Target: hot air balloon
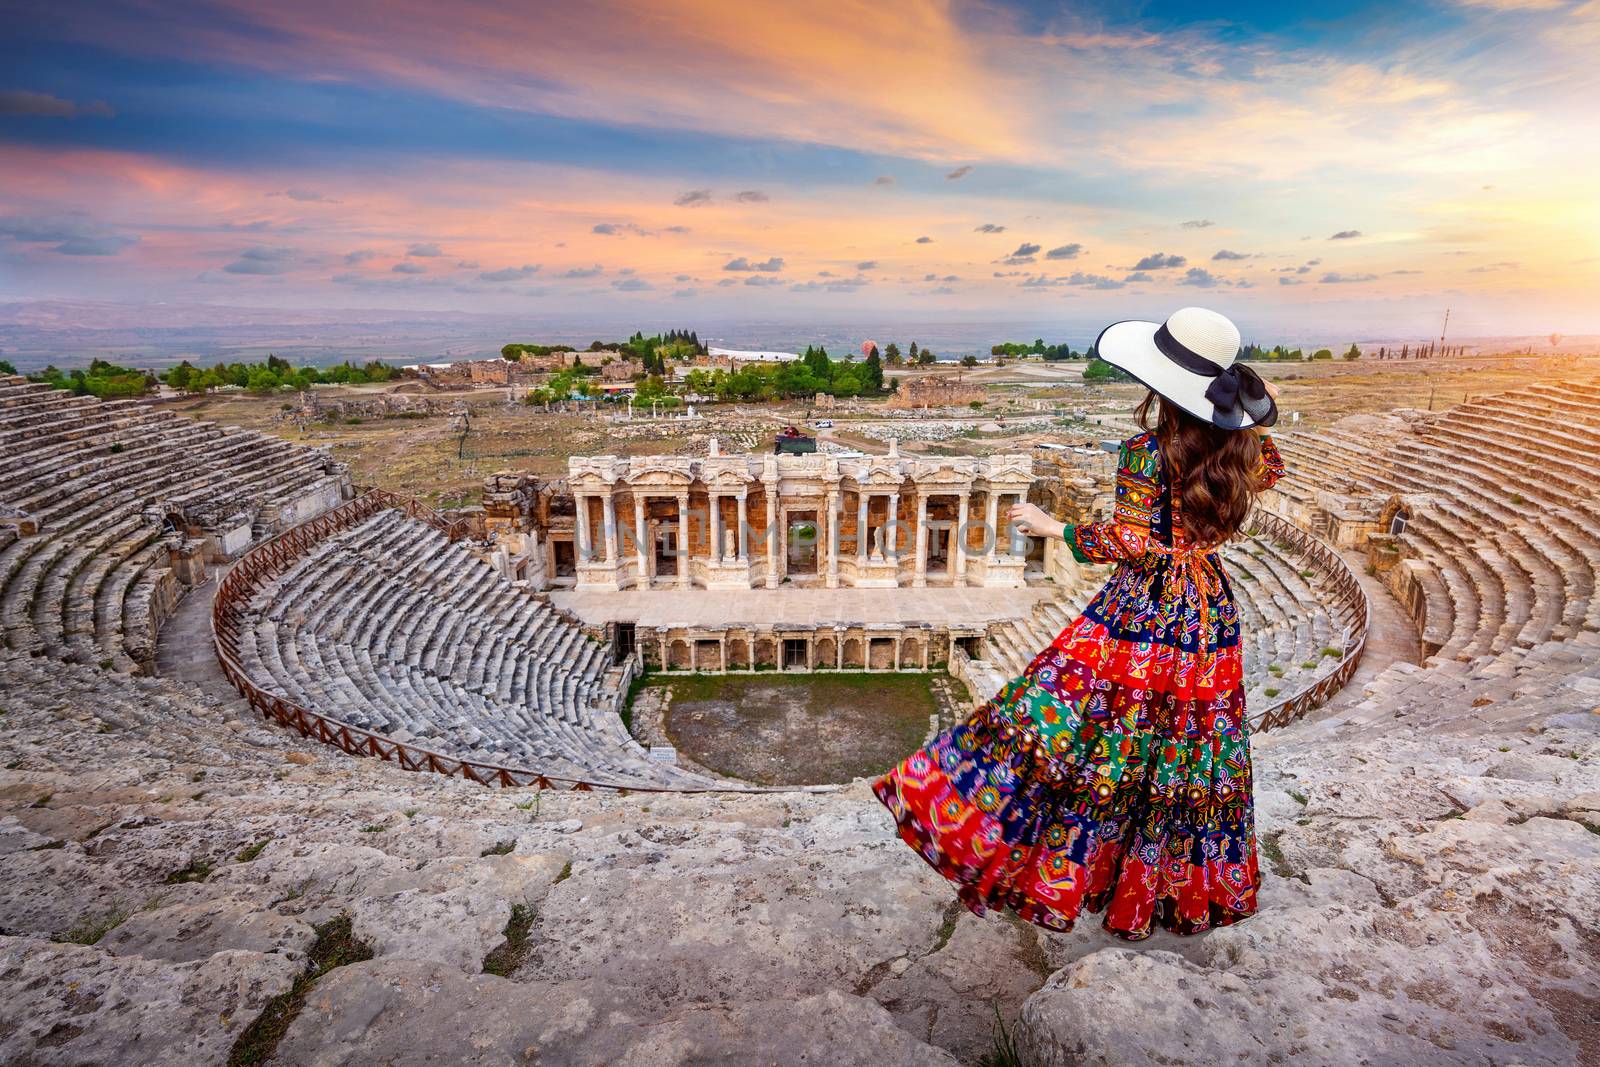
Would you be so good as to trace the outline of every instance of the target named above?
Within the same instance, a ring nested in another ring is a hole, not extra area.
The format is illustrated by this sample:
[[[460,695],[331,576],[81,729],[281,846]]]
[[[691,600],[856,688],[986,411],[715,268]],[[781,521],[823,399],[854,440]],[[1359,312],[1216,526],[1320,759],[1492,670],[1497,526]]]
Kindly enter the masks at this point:
[[[861,353],[864,358],[869,357],[874,350],[878,350],[879,347],[875,341],[871,340],[865,340],[861,346]]]
[[[1550,346],[1553,348],[1558,346],[1563,338],[1563,335],[1559,333],[1552,333],[1548,339]]]

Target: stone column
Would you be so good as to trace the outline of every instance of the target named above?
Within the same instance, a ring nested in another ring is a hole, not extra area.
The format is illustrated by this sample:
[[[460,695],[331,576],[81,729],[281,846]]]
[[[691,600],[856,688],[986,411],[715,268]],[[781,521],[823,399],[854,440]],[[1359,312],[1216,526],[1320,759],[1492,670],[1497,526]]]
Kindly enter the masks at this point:
[[[926,583],[927,553],[927,495],[919,489],[916,528],[913,587],[924,587]]]
[[[747,524],[748,526],[747,509],[747,493],[742,491],[737,495],[738,519],[737,544],[738,558],[741,563],[747,563],[749,558]]]
[[[868,493],[858,489],[857,529],[856,540],[856,552],[858,571],[865,566],[868,552],[867,530],[870,498]]]
[[[899,558],[898,535],[900,531],[898,527],[898,515],[899,493],[896,489],[889,494],[888,510],[885,525],[885,553],[897,562]]]
[[[719,505],[719,495],[714,491],[708,491],[708,540],[710,548],[709,557],[711,561],[718,564],[722,563],[722,543],[720,535],[721,519]]]
[[[987,493],[986,516],[986,522],[988,529],[987,535],[989,542],[987,554],[991,557],[999,555],[1000,535],[998,523],[999,508],[999,494],[991,488]]]
[[[603,513],[604,531],[607,560],[614,565],[618,562],[619,557],[618,546],[618,534],[615,507],[615,489],[610,489],[603,498]]]
[[[586,494],[574,493],[575,517],[574,529],[576,554],[579,562],[588,562],[592,552],[590,533],[588,523],[589,519]]]
[[[837,588],[839,583],[838,572],[838,528],[841,514],[839,490],[831,486],[827,489],[826,500],[827,522],[826,569],[825,587],[830,588]]]
[[[775,483],[768,483],[766,487],[766,515],[767,521],[766,536],[768,563],[767,588],[776,589],[779,583],[779,555],[783,549],[783,536],[777,525],[777,496]]]
[[[969,503],[969,491],[963,490],[958,495],[958,505],[954,536],[954,540],[952,584],[957,587],[966,586],[966,528]]]
[[[688,519],[689,503],[689,494],[685,492],[677,496],[679,510],[677,547],[678,551],[677,570],[679,587],[685,589],[690,588],[689,545],[689,523]]]
[[[650,539],[646,524],[645,497],[636,490],[634,495],[635,528],[634,532],[637,568],[636,587],[646,588],[650,585]]]

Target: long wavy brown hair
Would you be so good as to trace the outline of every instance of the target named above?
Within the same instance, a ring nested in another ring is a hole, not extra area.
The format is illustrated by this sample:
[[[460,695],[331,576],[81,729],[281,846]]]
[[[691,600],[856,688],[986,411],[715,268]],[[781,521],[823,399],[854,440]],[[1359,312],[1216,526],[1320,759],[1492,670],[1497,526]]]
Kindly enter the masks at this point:
[[[1208,548],[1219,546],[1237,534],[1246,522],[1256,494],[1262,491],[1259,475],[1263,469],[1259,439],[1251,430],[1227,430],[1196,418],[1151,390],[1136,409],[1136,417],[1143,428],[1154,429],[1171,489],[1181,506],[1183,531],[1189,543]]]

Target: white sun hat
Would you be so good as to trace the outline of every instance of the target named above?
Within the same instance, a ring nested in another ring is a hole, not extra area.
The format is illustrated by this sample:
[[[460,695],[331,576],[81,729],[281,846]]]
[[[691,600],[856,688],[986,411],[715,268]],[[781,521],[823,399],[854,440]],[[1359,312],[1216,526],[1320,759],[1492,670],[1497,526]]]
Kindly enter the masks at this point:
[[[1271,426],[1277,421],[1277,408],[1259,375],[1246,364],[1236,363],[1241,338],[1237,327],[1223,315],[1205,308],[1187,307],[1174,312],[1164,323],[1139,320],[1122,320],[1104,328],[1094,345],[1097,357],[1122,370],[1195,417],[1226,429],[1241,429],[1256,425]]]

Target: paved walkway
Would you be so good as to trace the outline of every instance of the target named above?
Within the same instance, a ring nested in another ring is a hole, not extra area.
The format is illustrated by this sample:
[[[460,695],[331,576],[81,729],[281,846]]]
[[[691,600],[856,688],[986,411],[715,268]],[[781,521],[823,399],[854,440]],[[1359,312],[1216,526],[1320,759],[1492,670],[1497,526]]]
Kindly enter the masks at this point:
[[[159,631],[156,654],[157,673],[162,676],[177,678],[197,686],[208,695],[221,699],[242,699],[222,672],[215,658],[210,621],[211,606],[216,590],[216,579],[212,578],[189,592]]]
[[[1364,554],[1341,548],[1340,553],[1368,595],[1370,608],[1368,637],[1361,663],[1346,686],[1326,703],[1309,714],[1308,718],[1315,719],[1326,717],[1343,707],[1365,700],[1367,683],[1395,662],[1419,663],[1420,645],[1418,635],[1412,620],[1381,580],[1365,573],[1367,562]]]
[[[1052,595],[1053,589],[1035,587],[1010,589],[977,588],[873,589],[792,588],[737,590],[674,589],[607,591],[552,591],[551,601],[590,624],[632,622],[645,627],[805,627],[838,625],[919,624],[980,627],[994,621],[1030,616],[1036,604]]]

